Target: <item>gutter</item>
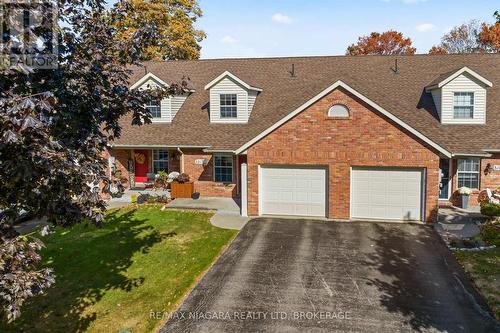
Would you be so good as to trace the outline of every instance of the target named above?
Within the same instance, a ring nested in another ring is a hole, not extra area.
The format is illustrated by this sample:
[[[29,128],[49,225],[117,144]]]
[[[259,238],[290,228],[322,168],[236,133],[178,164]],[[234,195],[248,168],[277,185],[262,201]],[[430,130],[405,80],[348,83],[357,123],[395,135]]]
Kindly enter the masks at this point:
[[[488,153],[453,153],[452,152],[451,157],[491,157],[492,155]]]
[[[204,145],[204,146],[184,145],[127,145],[117,144],[113,144],[112,143],[111,148],[198,148],[202,149],[204,148],[208,148],[209,146]]]
[[[203,152],[212,153],[226,153],[235,154],[235,151],[233,150],[229,150],[213,149],[203,149]]]
[[[500,153],[500,149],[483,149],[483,151],[491,153]]]

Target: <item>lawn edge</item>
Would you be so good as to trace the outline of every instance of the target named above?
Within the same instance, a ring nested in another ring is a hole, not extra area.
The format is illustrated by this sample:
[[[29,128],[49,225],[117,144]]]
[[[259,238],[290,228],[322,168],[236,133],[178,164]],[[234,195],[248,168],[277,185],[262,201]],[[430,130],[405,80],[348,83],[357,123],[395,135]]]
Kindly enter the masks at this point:
[[[500,317],[497,317],[496,313],[494,312],[492,307],[488,301],[488,298],[482,293],[480,288],[477,286],[476,281],[474,277],[471,272],[469,272],[466,268],[461,262],[455,255],[455,251],[454,251],[449,250],[452,252],[455,259],[464,272],[467,277],[471,283],[471,284],[476,291],[483,299],[487,306],[491,316],[497,320],[500,321]]]
[[[171,312],[176,312],[181,306],[193,290],[200,282],[208,272],[217,262],[220,258],[227,250],[238,236],[242,229],[238,230],[234,230],[238,232],[230,239],[228,243],[223,246],[217,255],[209,266],[197,276],[195,280],[192,284],[179,299],[175,304]],[[153,328],[152,332],[158,333],[161,328],[168,322],[168,316],[162,320]],[[216,228],[223,229],[218,227],[211,225]],[[211,224],[209,220],[208,223]]]

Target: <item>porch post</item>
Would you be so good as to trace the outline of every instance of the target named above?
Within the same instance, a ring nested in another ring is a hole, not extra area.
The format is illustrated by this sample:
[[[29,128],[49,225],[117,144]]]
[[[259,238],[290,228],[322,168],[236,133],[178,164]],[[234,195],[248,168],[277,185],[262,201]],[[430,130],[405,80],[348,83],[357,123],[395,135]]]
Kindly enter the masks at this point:
[[[245,217],[249,216],[248,215],[248,210],[247,206],[248,202],[247,195],[247,185],[248,187],[247,180],[247,164],[242,162],[241,167],[241,215]]]

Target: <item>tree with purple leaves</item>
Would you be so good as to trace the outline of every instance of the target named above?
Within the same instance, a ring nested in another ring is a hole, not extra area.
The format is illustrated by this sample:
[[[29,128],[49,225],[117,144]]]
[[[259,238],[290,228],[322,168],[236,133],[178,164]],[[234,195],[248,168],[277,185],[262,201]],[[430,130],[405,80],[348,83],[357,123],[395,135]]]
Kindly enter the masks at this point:
[[[22,304],[30,296],[41,293],[54,282],[55,277],[51,269],[39,269],[40,258],[39,252],[43,244],[35,234],[19,235],[13,228],[22,211],[27,212],[34,217],[46,217],[49,225],[66,227],[85,221],[99,225],[103,220],[106,206],[96,188],[100,183],[109,181],[104,171],[105,161],[100,156],[112,140],[120,135],[119,119],[126,114],[132,114],[132,122],[137,125],[150,122],[150,115],[143,105],[148,101],[184,91],[187,82],[172,83],[168,88],[143,91],[129,89],[130,66],[138,65],[143,51],[155,45],[158,40],[165,42],[165,36],[160,36],[154,21],[141,23],[127,39],[120,37],[115,24],[127,14],[127,1],[120,1],[110,9],[103,0],[46,0],[42,5],[41,11],[50,12],[55,8],[58,19],[51,29],[43,25],[23,25],[23,41],[4,32],[17,30],[14,19],[3,19],[3,33],[0,50],[5,56],[7,48],[11,51],[9,64],[0,68],[0,286],[0,314],[10,321],[19,316]],[[28,49],[43,56],[40,41],[47,43],[57,34],[57,68],[38,68],[20,60],[22,52]],[[16,5],[4,6],[4,17],[15,19]]]

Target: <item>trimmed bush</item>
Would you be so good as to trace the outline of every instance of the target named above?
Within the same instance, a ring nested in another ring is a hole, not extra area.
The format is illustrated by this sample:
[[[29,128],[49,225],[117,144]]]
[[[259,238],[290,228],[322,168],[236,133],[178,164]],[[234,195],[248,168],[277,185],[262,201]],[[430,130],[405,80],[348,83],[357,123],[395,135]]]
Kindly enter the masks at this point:
[[[490,203],[483,203],[481,206],[481,214],[492,217],[499,216],[500,216],[500,204]]]
[[[490,222],[481,227],[481,237],[485,242],[486,244],[500,246],[500,223]]]

